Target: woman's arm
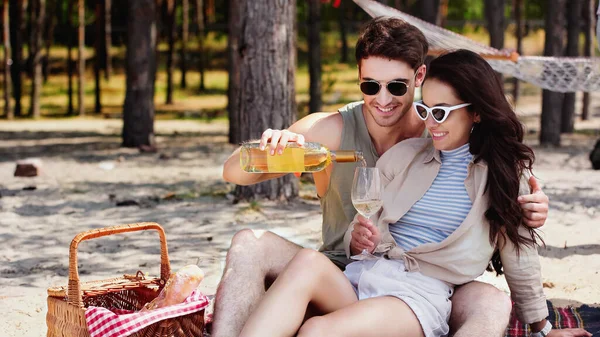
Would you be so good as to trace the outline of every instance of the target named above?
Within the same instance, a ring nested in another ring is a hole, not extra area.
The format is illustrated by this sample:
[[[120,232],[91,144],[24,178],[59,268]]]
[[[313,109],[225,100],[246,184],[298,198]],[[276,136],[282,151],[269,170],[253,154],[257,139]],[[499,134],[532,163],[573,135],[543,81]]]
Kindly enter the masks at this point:
[[[523,245],[518,254],[515,246],[512,242],[500,236],[498,242],[500,249],[500,255],[506,279],[511,292],[511,297],[515,304],[515,311],[520,320],[526,323],[530,324],[543,321],[548,315],[548,311],[541,279],[541,268],[539,258],[537,251],[537,246]],[[519,231],[520,235],[526,237],[530,235],[529,231],[524,226],[520,226]]]

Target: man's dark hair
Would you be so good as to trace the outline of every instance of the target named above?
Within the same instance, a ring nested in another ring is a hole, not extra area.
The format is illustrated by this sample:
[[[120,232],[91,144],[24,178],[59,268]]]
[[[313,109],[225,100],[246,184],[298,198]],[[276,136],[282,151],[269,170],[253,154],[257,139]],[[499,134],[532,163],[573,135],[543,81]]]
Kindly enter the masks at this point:
[[[428,43],[422,32],[414,26],[398,18],[386,17],[379,17],[369,21],[363,29],[357,41],[355,54],[357,63],[360,67],[361,60],[371,57],[379,57],[406,62],[409,66],[415,70],[424,63],[428,50]]]

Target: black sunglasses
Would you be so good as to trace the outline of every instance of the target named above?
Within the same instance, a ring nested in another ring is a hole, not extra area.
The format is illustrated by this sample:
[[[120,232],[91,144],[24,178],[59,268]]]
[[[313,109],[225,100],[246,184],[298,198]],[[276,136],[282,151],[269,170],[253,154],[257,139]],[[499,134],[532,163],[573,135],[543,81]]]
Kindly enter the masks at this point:
[[[408,90],[408,85],[404,82],[397,80],[392,80],[385,84],[388,91],[394,96],[402,96],[406,94]],[[373,96],[378,94],[380,90],[382,85],[378,81],[374,80],[368,80],[360,83],[360,89],[362,93],[366,95]]]

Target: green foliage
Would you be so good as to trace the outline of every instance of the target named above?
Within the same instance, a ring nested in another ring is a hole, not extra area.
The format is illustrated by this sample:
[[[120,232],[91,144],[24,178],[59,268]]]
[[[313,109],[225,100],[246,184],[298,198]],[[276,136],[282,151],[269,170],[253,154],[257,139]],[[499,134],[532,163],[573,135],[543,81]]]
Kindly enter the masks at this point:
[[[484,0],[453,0],[449,1],[448,10],[448,20],[484,20]]]

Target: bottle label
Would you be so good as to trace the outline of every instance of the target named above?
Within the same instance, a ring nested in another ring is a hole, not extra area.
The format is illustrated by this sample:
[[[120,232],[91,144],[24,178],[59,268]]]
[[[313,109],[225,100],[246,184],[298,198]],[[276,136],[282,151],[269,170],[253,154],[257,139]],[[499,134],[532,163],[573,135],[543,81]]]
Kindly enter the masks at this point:
[[[269,172],[301,172],[305,171],[305,165],[304,158],[305,152],[303,148],[295,148],[287,147],[282,155],[267,155],[267,163]]]

